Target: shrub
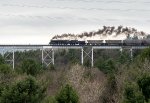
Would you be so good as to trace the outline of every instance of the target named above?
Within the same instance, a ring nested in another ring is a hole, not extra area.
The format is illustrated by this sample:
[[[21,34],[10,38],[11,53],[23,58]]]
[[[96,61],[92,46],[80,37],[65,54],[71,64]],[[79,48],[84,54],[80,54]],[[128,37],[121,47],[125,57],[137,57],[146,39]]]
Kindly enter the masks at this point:
[[[11,69],[8,65],[4,64],[1,64],[0,67],[0,97],[1,95],[1,91],[2,93],[3,89],[8,87],[12,81],[14,76],[14,71],[13,73],[12,67]]]
[[[101,96],[102,100],[102,103],[112,103],[110,102],[116,103],[117,102],[114,97],[118,91],[118,87],[116,78],[114,74],[110,74],[108,77],[108,81],[106,86],[104,87],[106,88],[104,92],[103,90],[103,95]]]
[[[147,59],[150,61],[150,48],[148,48],[144,50],[143,51],[140,56],[140,57],[143,62],[146,58]]]
[[[91,67],[91,63],[90,60],[86,59],[88,60],[85,60],[83,65],[86,67],[90,68]]]
[[[118,60],[119,63],[123,64],[130,61],[132,59],[129,57],[129,53],[128,55],[127,53],[123,51],[119,57]]]
[[[127,84],[125,88],[125,93],[124,91],[125,98],[124,102],[127,103],[144,103],[144,97],[140,91],[139,90],[138,86],[135,84],[130,84],[132,83],[128,84]]]
[[[4,89],[6,90],[2,91],[2,94],[0,100],[1,103],[38,103],[43,99],[44,93],[45,92],[35,80],[34,78],[30,77],[28,77],[28,78],[13,85],[8,89]]]
[[[147,103],[150,98],[150,76],[146,75],[143,76],[143,77],[138,80],[138,84],[145,98],[145,99]]]
[[[52,64],[49,66],[50,70],[55,70],[56,68],[54,67],[56,66]]]
[[[12,72],[12,67],[11,69],[8,65],[4,64],[1,64],[0,67],[0,73],[7,74],[13,73]]]
[[[22,64],[21,68],[23,71],[23,73],[27,73],[27,75],[31,75],[35,76],[40,70],[40,65],[38,65],[35,61],[31,59],[26,59],[28,60],[24,60]]]
[[[99,61],[96,65],[100,70],[107,74],[112,73],[116,71],[115,64],[112,59],[109,59],[105,61]]]
[[[5,63],[5,61],[3,57],[2,56],[1,54],[0,57],[0,65]]]
[[[68,58],[69,62],[74,64],[78,62],[79,59],[77,53],[76,54],[77,51],[73,49],[69,49],[68,54],[67,52],[66,58]]]
[[[53,96],[49,96],[45,98],[41,103],[59,103],[55,100],[57,99]]]
[[[71,86],[67,84],[67,85],[62,88],[60,92],[56,97],[57,102],[60,103],[78,103],[79,102],[79,98],[76,92]]]

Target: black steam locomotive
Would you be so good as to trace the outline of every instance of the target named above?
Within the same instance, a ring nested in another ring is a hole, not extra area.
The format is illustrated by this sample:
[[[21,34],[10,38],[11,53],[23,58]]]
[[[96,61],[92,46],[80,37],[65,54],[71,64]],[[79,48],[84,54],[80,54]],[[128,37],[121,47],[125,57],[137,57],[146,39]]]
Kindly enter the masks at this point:
[[[85,45],[86,44],[85,41],[71,40],[51,40],[49,44],[52,45]]]
[[[51,40],[49,44],[53,46],[63,45],[66,46],[64,45],[69,46],[69,45],[72,46],[150,46],[150,39],[144,39],[142,40],[88,40],[84,41],[74,40]]]

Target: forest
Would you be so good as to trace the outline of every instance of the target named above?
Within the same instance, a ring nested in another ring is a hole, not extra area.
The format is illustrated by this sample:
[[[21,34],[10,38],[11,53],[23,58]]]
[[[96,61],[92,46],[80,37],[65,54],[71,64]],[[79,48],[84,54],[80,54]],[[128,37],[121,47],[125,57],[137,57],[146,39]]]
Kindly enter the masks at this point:
[[[142,50],[134,50],[133,60],[130,57],[130,50],[124,50],[121,52],[118,50],[94,50],[94,67],[91,67],[91,63],[89,58],[85,57],[84,65],[81,65],[80,60],[80,50],[68,49],[63,49],[55,50],[55,65],[50,65],[47,67],[41,63],[41,50],[17,51],[15,53],[15,69],[12,69],[12,66],[7,64],[5,60],[1,54],[0,57],[0,103],[150,103],[150,48]],[[85,50],[89,51],[89,48],[85,48]]]

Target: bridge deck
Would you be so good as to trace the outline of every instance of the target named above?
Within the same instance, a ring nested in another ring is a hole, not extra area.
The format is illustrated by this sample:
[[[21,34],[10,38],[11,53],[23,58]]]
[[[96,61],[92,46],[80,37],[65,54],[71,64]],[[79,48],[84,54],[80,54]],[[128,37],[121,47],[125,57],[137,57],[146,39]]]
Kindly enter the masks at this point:
[[[0,45],[0,48],[7,48],[22,49],[35,49],[50,48],[55,48],[53,49],[57,48],[55,49],[60,48],[65,48],[63,49],[67,48],[74,49],[79,49],[85,47],[92,47],[94,49],[122,49],[120,48],[125,49],[130,49],[128,48],[132,49],[130,48],[135,49],[142,49],[150,47],[148,46],[139,46],[141,45],[134,46],[136,45],[130,46],[119,46],[113,45],[111,46],[107,45],[109,46],[105,46],[99,45],[101,46],[95,45],[88,45],[90,46],[86,45],[82,46],[84,45],[50,45],[44,44],[46,45],[41,44],[37,44],[35,45]]]

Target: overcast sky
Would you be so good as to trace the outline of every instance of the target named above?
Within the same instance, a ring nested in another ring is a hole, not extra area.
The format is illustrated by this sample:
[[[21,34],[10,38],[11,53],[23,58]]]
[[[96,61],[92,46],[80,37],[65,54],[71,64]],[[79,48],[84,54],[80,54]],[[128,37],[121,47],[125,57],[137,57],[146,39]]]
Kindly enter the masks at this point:
[[[104,25],[109,26],[116,26],[121,25],[125,26],[134,27],[138,29],[138,30],[142,30],[150,34],[150,1],[146,0],[0,0],[0,44],[20,44],[18,43],[25,44],[47,44],[52,36],[56,34],[67,33],[80,33],[86,31],[96,30],[100,28]]]

